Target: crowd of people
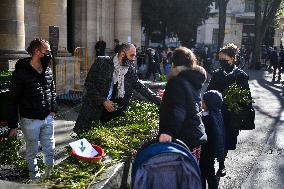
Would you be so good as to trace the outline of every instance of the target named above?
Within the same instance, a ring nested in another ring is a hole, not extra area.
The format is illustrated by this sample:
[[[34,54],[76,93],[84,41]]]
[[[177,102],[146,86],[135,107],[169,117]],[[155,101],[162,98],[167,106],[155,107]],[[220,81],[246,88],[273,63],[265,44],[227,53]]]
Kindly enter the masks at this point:
[[[228,150],[235,150],[239,128],[231,128],[230,123],[230,111],[223,101],[224,92],[234,83],[241,88],[249,90],[248,75],[242,70],[236,66],[239,49],[233,44],[228,44],[219,50],[218,57],[221,67],[214,72],[210,65],[211,57],[206,46],[199,62],[193,51],[185,47],[180,47],[173,50],[168,48],[163,50],[150,48],[143,52],[137,52],[135,45],[128,43],[120,43],[116,40],[116,52],[113,57],[105,56],[98,56],[95,63],[91,67],[85,82],[85,94],[82,107],[73,130],[79,137],[82,132],[88,131],[97,121],[106,122],[115,117],[123,115],[129,103],[134,90],[138,91],[148,100],[160,106],[159,115],[159,132],[157,137],[160,142],[170,142],[175,138],[183,140],[199,163],[202,174],[204,189],[208,183],[209,188],[218,188],[217,176],[223,177],[226,173],[225,160]],[[52,58],[50,47],[47,41],[40,39],[35,39],[30,44],[27,50],[32,57],[21,59],[17,62],[12,78],[10,87],[9,126],[11,130],[9,136],[15,136],[19,121],[23,131],[26,144],[26,158],[31,179],[37,179],[41,177],[38,172],[37,164],[38,142],[41,141],[47,176],[54,163],[54,150],[55,146],[54,133],[54,116],[56,112],[55,87],[49,62]],[[143,85],[139,79],[134,64],[137,55],[138,71],[145,63],[149,67],[142,77],[156,79],[156,73],[161,74],[160,65],[162,63],[164,73],[168,75],[166,87],[162,98]],[[209,74],[211,75],[208,87],[202,98],[200,92]],[[219,168],[216,174],[214,169],[215,157],[219,163]],[[105,43],[101,40],[98,46],[105,48]],[[252,103],[243,108],[252,108]],[[101,48],[97,53],[105,53]],[[248,98],[252,99],[250,92]]]
[[[270,71],[272,69],[273,74],[272,81],[275,81],[276,77],[276,73],[278,70],[278,77],[277,81],[280,82],[281,80],[281,74],[283,73],[284,69],[284,50],[283,46],[280,46],[280,49],[276,47],[268,47],[264,45],[262,46],[261,55],[261,64]]]

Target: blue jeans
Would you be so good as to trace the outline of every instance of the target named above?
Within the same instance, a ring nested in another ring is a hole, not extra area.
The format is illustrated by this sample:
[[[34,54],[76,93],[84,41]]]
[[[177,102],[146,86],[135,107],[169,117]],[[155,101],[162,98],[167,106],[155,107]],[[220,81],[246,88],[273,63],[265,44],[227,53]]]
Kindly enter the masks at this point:
[[[31,178],[32,177],[36,174],[38,170],[37,163],[37,159],[36,157],[38,153],[38,142],[39,140],[42,146],[43,156],[43,161],[49,168],[53,166],[54,162],[54,151],[55,147],[54,128],[54,118],[50,115],[49,115],[43,120],[35,119],[21,118],[20,124],[23,132],[24,133],[24,137],[26,144],[26,158]]]

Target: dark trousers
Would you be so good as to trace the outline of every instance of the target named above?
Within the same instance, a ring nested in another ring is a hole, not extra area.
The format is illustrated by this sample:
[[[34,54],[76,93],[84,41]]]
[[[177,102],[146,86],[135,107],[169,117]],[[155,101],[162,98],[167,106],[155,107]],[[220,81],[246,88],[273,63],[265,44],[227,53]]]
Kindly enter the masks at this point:
[[[200,161],[199,163],[201,171],[202,181],[202,183],[203,189],[206,189],[206,182],[207,180],[208,188],[211,189],[218,189],[218,182],[217,177],[215,173],[214,162],[215,164],[214,158],[211,154],[207,153],[210,150],[202,148]]]
[[[113,112],[109,112],[105,109],[104,109],[101,118],[100,116],[100,121],[103,122],[107,122],[114,118],[119,116],[123,116],[124,114],[124,112],[119,109]]]
[[[283,64],[279,63],[278,64],[274,64],[273,67],[273,80],[275,80],[276,76],[276,72],[278,69],[278,81],[282,80],[281,79],[281,77],[283,66]]]

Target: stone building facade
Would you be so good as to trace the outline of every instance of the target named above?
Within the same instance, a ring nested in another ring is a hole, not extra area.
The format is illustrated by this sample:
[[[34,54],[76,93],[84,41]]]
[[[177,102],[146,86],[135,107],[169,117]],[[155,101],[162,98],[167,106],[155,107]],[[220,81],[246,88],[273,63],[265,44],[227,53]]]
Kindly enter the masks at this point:
[[[0,0],[0,21],[1,25],[0,32],[0,64],[3,66],[7,60],[11,60],[26,56],[25,50],[31,40],[37,37],[49,40],[49,26],[59,26],[59,56],[65,56],[66,49],[70,54],[77,47],[87,47],[89,52],[88,54],[91,58],[94,53],[94,44],[102,35],[107,44],[107,51],[113,50],[113,40],[116,38],[123,42],[131,42],[139,46],[141,45],[141,27],[140,4],[141,0],[65,0]]]
[[[0,69],[5,68],[13,70],[16,61],[20,58],[28,56],[25,50],[33,38],[43,38],[49,41],[49,26],[57,26],[59,29],[59,40],[55,71],[56,75],[57,94],[62,94],[69,90],[77,90],[81,88],[89,68],[94,61],[95,54],[94,47],[100,36],[102,36],[107,45],[106,53],[110,54],[114,47],[114,39],[116,38],[123,42],[131,42],[135,44],[139,47],[141,46],[141,21],[140,8],[141,0],[0,0]],[[75,47],[80,47],[76,53],[74,53]]]
[[[255,18],[254,9],[254,0],[234,0],[228,2],[227,9],[227,14],[225,30],[225,34],[224,43],[232,42],[239,46],[244,45],[249,46],[247,47],[252,47],[252,44],[254,36],[254,16]],[[218,19],[218,6],[214,1],[211,10],[211,17],[206,20],[204,24],[198,27],[197,34],[197,43],[202,44],[212,45],[213,47],[217,47],[218,33],[218,26],[219,28]],[[274,39],[274,45],[279,47],[281,39],[281,34],[283,37],[283,30],[276,29]],[[282,18],[281,22],[284,22]],[[283,29],[283,23],[282,27]]]

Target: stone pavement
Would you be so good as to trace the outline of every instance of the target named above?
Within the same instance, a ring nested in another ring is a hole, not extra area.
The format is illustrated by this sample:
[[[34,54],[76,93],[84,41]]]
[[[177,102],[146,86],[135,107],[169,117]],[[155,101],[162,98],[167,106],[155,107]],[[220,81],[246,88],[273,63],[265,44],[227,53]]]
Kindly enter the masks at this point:
[[[258,157],[256,158],[253,166],[249,174],[243,183],[241,188],[250,189],[256,188],[271,189],[284,189],[284,117],[284,113],[283,109],[284,105],[283,83],[271,82],[272,78],[272,74],[266,71],[263,73],[252,73],[252,79],[251,85],[253,85],[253,95],[256,101],[255,106],[257,111],[256,118],[256,130],[252,133],[251,140],[255,142],[251,147],[252,151],[260,148],[261,150]]]
[[[67,154],[66,153],[65,147],[69,145],[70,142],[74,141],[74,138],[72,138],[72,135],[76,135],[73,132],[73,128],[75,124],[78,114],[79,109],[80,111],[80,105],[77,105],[73,107],[66,106],[62,106],[61,113],[55,119],[55,138],[56,142],[55,157],[55,164],[57,164],[64,160]]]
[[[226,161],[227,175],[220,179],[220,188],[268,189],[280,189],[284,188],[284,137],[284,122],[283,104],[284,105],[283,87],[282,83],[271,82],[272,78],[272,74],[267,71],[260,70],[262,71],[246,70],[250,77],[250,85],[253,98],[255,102],[254,106],[256,110],[256,129],[251,131],[241,131],[238,140],[237,150],[233,151],[229,151],[228,156]]]

